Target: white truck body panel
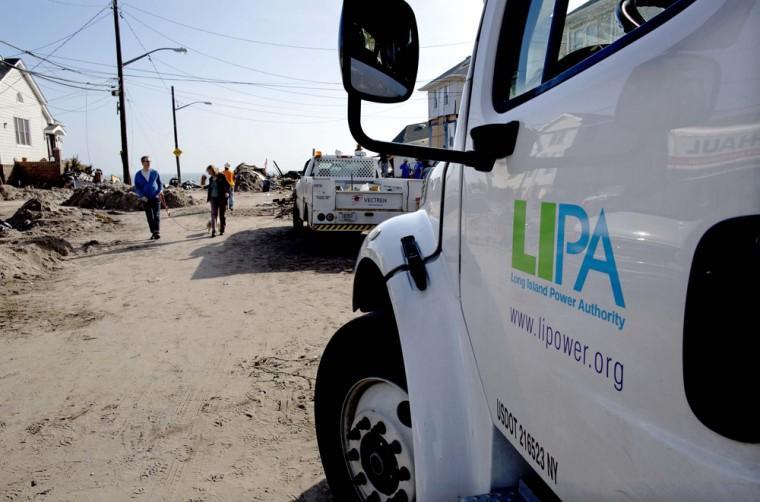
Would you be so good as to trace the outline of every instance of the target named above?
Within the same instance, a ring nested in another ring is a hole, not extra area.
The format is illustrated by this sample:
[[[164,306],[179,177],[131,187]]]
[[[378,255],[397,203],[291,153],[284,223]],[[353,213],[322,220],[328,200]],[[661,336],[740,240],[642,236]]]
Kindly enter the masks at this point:
[[[387,281],[404,353],[414,427],[415,468],[418,501],[454,500],[500,487],[528,465],[564,500],[595,500],[614,498],[654,500],[760,500],[760,446],[727,439],[704,426],[691,410],[685,396],[682,364],[684,307],[693,253],[702,235],[714,224],[731,217],[760,214],[760,181],[757,148],[735,138],[757,136],[760,27],[760,1],[695,1],[661,26],[549,90],[505,112],[494,111],[492,83],[505,0],[487,0],[477,52],[466,88],[456,143],[458,149],[472,149],[468,132],[479,125],[520,121],[520,131],[514,155],[498,161],[490,174],[450,165],[445,195],[441,190],[442,165],[431,175],[421,211],[383,223],[369,234],[357,261],[372,260],[383,275],[404,263],[399,238],[414,234],[423,256],[431,255],[442,238],[442,254],[427,264],[429,290],[419,292],[405,272]],[[557,236],[541,250],[540,235],[547,232],[554,209],[581,216],[563,220],[564,243],[589,242],[589,236],[598,234],[595,258],[616,257],[612,267],[588,270],[580,288],[575,287],[584,267],[584,255],[563,250],[563,268],[557,269]],[[707,117],[689,118],[680,99],[682,91],[667,78],[685,65],[719,78],[699,80],[715,87],[716,102]],[[720,154],[702,151],[694,144],[705,139],[740,146]],[[491,433],[495,426],[514,448],[501,448]],[[441,197],[446,198],[442,237],[438,234]],[[506,459],[511,467],[498,471]]]

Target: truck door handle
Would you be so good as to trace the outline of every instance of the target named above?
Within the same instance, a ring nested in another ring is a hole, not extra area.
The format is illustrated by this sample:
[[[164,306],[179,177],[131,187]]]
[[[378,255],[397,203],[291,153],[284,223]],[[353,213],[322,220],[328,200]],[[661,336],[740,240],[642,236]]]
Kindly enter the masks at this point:
[[[473,149],[477,154],[489,159],[501,159],[512,155],[515,149],[519,128],[519,121],[511,121],[505,124],[488,124],[479,126],[472,129],[470,133],[473,143]],[[489,162],[474,166],[476,170],[483,172],[488,172],[492,171],[494,163]]]
[[[414,236],[410,236],[402,237],[401,242],[408,270],[416,286],[421,291],[425,291],[427,287],[427,276],[425,263],[421,255]]]

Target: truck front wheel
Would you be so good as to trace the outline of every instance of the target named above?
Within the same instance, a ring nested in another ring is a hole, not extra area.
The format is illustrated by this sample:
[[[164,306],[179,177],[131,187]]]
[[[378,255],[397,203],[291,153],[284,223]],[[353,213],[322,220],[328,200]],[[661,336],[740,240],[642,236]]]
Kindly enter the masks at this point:
[[[327,346],[320,362],[315,389],[315,419],[318,444],[326,477],[336,500],[347,501],[411,501],[415,499],[413,446],[411,416],[402,356],[394,321],[386,316],[372,313],[351,321],[338,331]]]
[[[293,214],[292,218],[293,222],[293,227],[296,232],[299,232],[303,230],[303,221],[299,211],[297,202],[294,200]]]

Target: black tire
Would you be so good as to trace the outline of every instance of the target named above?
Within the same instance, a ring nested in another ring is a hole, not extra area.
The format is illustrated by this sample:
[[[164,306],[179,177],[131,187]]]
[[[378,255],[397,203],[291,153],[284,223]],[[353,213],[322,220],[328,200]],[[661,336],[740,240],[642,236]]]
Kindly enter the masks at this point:
[[[297,203],[294,197],[293,206],[293,214],[292,218],[293,224],[293,229],[297,232],[301,232],[303,229],[303,221],[299,213]]]
[[[391,382],[406,392],[407,388],[401,349],[394,320],[389,316],[373,313],[353,320],[339,329],[327,345],[320,362],[315,387],[315,416],[316,434],[325,475],[336,501],[344,502],[365,500],[355,488],[344,451],[342,419],[344,402],[357,383],[368,378],[380,378]]]

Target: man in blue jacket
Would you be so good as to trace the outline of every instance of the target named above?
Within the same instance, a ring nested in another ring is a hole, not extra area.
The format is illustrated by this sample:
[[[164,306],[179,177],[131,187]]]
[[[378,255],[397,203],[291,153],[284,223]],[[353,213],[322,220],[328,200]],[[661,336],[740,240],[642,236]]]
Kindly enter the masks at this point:
[[[408,163],[406,159],[400,166],[401,173],[401,177],[405,179],[409,179],[411,176],[411,168]]]
[[[136,194],[140,197],[143,202],[148,223],[151,233],[151,240],[155,240],[160,239],[160,197],[163,190],[163,186],[158,172],[150,167],[151,163],[150,158],[146,155],[141,158],[142,169],[135,174],[134,179],[134,186]]]
[[[422,179],[423,177],[424,166],[424,162],[421,160],[417,160],[414,167],[413,174],[413,179]]]

